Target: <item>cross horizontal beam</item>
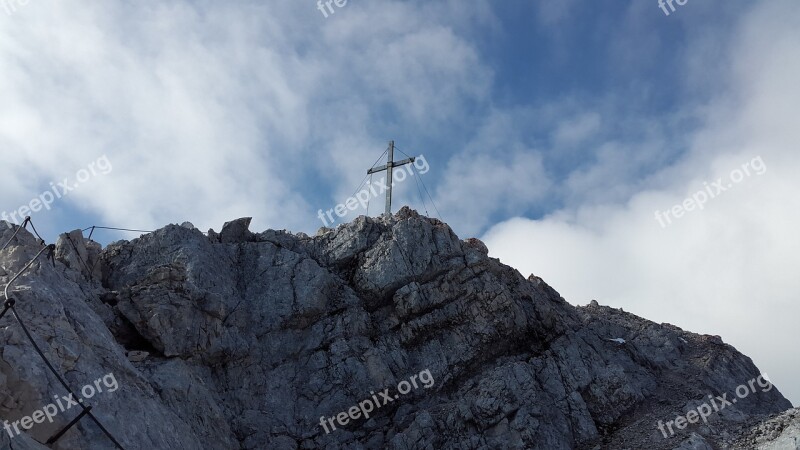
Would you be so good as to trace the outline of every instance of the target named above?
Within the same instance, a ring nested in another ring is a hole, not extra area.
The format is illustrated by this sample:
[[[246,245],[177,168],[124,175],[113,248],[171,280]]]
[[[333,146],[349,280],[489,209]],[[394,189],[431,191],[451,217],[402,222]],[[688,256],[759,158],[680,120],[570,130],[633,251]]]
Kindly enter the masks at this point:
[[[393,174],[393,168],[415,162],[415,157],[410,157],[404,160],[394,162],[394,142],[393,140],[389,142],[387,164],[376,168],[369,169],[367,173],[369,175],[377,172],[386,171],[386,183],[388,187],[386,195],[386,205],[385,214],[391,214],[392,188],[394,184],[392,180]]]
[[[415,162],[415,157],[413,157],[403,160],[384,165],[368,170],[367,174],[371,174],[379,172],[386,170],[391,167],[396,167]]]

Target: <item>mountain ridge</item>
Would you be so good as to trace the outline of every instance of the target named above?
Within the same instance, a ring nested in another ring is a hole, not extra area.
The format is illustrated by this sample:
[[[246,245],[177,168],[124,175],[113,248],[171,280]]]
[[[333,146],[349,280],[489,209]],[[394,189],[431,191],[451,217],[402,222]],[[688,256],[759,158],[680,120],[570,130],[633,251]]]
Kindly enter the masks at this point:
[[[459,239],[447,224],[404,207],[393,216],[362,217],[311,236],[271,230],[253,234],[247,217],[226,223],[220,232],[201,233],[190,224],[168,226],[130,241],[116,241],[103,249],[77,231],[62,235],[56,244],[53,264],[39,261],[14,284],[13,295],[51,360],[74,387],[113,372],[120,390],[102,398],[93,410],[126,448],[382,448],[405,449],[440,448],[746,448],[739,445],[779,445],[797,438],[798,418],[777,388],[760,387],[735,403],[667,437],[658,427],[703,404],[762,376],[751,360],[717,337],[690,333],[668,324],[658,324],[595,302],[583,307],[572,306],[540,277],[523,275],[488,255],[487,247],[477,238]],[[13,322],[2,322],[0,384],[6,394],[0,405],[0,417],[13,421],[42,406],[59,390]],[[22,229],[1,256],[3,285],[31,259],[41,245]],[[37,449],[72,417],[60,414],[52,424],[42,423],[17,437],[2,433],[2,448]],[[115,448],[94,425],[83,419],[51,448]],[[377,392],[422,379],[425,370],[434,382],[380,405]],[[353,419],[352,408],[375,397],[370,417]],[[5,243],[16,230],[0,224],[0,240]]]

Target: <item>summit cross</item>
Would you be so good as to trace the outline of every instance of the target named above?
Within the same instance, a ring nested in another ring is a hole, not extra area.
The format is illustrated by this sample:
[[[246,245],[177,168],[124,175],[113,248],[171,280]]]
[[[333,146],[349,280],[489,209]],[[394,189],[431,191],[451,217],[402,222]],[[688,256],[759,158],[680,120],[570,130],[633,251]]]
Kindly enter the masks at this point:
[[[393,168],[414,162],[416,158],[412,157],[399,161],[393,161],[394,155],[394,141],[390,141],[389,144],[387,164],[376,168],[369,169],[367,174],[371,174],[387,170],[387,187],[385,213],[387,214],[391,214],[392,190],[393,184],[392,178],[393,172]]]

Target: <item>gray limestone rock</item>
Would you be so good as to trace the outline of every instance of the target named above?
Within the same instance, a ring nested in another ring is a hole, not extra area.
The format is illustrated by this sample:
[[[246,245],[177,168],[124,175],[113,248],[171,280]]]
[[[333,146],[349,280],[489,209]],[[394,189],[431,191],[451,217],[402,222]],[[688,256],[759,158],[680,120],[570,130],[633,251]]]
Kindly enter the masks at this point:
[[[252,218],[241,218],[224,224],[220,234],[220,241],[223,243],[238,243],[250,241],[253,235],[249,230],[249,226]]]
[[[249,217],[226,223],[219,234],[205,236],[193,227],[171,225],[131,241],[117,241],[101,251],[77,231],[62,235],[57,245],[55,265],[41,258],[12,287],[18,310],[54,365],[77,391],[112,373],[119,387],[88,400],[100,420],[129,449],[431,449],[716,448],[722,445],[789,445],[797,436],[797,417],[779,416],[771,422],[760,421],[792,407],[776,388],[755,392],[725,411],[664,438],[657,425],[698,407],[707,395],[728,392],[760,375],[752,361],[718,338],[690,333],[670,325],[660,325],[597,303],[574,308],[539,277],[526,277],[489,256],[485,245],[477,239],[460,240],[446,224],[404,208],[395,215],[358,219],[312,237],[280,231],[249,232]],[[7,315],[0,322],[0,418],[14,422],[47,404],[64,390],[43,365],[17,324]],[[106,449],[114,446],[91,421],[84,419],[53,446],[39,446],[76,416],[73,409],[0,444],[13,448]],[[42,248],[24,229],[0,257],[0,283],[6,282]],[[733,442],[743,424],[754,427],[751,434]],[[6,242],[14,229],[0,225],[0,242]]]

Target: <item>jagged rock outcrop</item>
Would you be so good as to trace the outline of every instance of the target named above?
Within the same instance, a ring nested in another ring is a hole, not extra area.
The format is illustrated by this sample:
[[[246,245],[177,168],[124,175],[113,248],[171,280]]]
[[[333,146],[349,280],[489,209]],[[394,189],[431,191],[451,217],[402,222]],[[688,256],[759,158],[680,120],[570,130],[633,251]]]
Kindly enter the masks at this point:
[[[525,277],[489,256],[485,245],[477,239],[460,240],[446,224],[404,208],[394,216],[363,218],[310,236],[279,231],[250,232],[248,218],[226,223],[220,233],[202,233],[192,226],[168,226],[138,239],[113,243],[101,251],[74,231],[58,240],[55,265],[41,258],[11,289],[21,315],[58,369],[76,389],[112,373],[119,388],[90,399],[96,415],[127,449],[279,449],[348,448],[433,449],[708,448],[790,441],[798,436],[796,418],[782,415],[771,422],[756,422],[792,407],[776,388],[760,388],[728,407],[665,438],[656,426],[699,406],[709,394],[720,395],[761,375],[753,362],[717,337],[697,335],[666,324],[659,325],[595,302],[586,307],[573,307],[539,277]],[[0,323],[0,418],[14,422],[49,403],[64,390],[45,369],[13,319],[7,316]],[[76,416],[74,409],[33,427],[24,436],[0,438],[0,448],[113,449],[95,425],[85,419],[51,447],[39,446]],[[0,282],[4,284],[40,250],[37,241],[23,230],[0,256]],[[0,223],[0,244],[6,242],[14,231]],[[745,422],[755,428],[735,442]],[[366,416],[367,401],[377,405]]]
[[[792,409],[783,413],[775,415],[766,420],[761,421],[750,418],[748,426],[744,427],[744,431],[735,432],[731,430],[728,434],[734,437],[723,441],[723,448],[743,448],[759,450],[800,450],[800,410]]]

